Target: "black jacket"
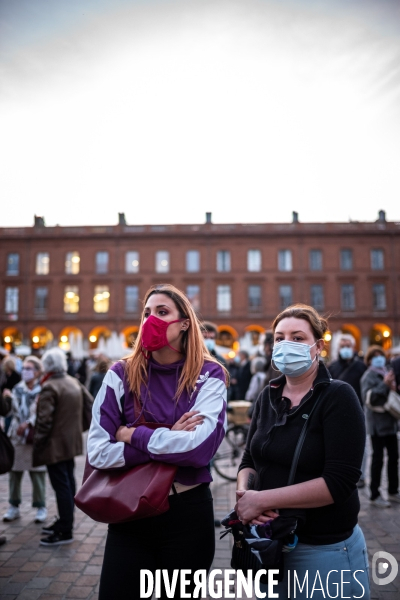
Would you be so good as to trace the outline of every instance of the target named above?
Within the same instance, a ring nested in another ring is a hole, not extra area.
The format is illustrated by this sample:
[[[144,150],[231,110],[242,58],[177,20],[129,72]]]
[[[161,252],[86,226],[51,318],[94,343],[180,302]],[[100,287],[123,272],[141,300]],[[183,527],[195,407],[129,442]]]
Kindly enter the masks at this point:
[[[251,364],[249,359],[244,365],[240,365],[238,375],[238,383],[239,399],[244,400],[247,391],[249,387],[252,376],[251,369]]]
[[[102,385],[102,383],[106,373],[105,372],[99,373],[101,372],[94,372],[91,378],[88,389],[89,393],[95,398]]]
[[[210,350],[209,353],[221,364],[225,367],[226,367],[226,363],[225,359],[214,350]]]
[[[355,391],[362,405],[362,398],[360,386],[360,380],[367,368],[364,362],[355,356],[350,360],[345,360],[340,358],[328,365],[328,369],[333,379],[337,379],[349,383]]]
[[[385,383],[382,375],[370,367],[366,371],[361,380],[361,387],[364,403],[366,400],[367,392],[372,391],[371,401],[372,405],[379,406],[383,406],[387,401],[390,389]],[[398,429],[397,420],[390,413],[386,411],[382,413],[373,411],[366,406],[366,415],[367,433],[373,436],[384,437],[390,435],[396,435]]]
[[[365,443],[365,418],[355,392],[349,384],[331,379],[325,366],[321,362],[313,387],[296,407],[290,410],[290,400],[282,397],[285,375],[271,381],[256,402],[245,451],[240,468],[250,467],[256,470],[257,478],[255,489],[260,490],[274,489],[286,486],[295,449],[304,421],[302,414],[308,414],[315,401],[319,397],[318,403],[310,420],[307,433],[301,453],[295,478],[295,483],[305,482],[316,478],[323,477],[335,503],[324,507],[306,509],[306,523],[298,528],[299,540],[304,543],[315,544],[332,544],[348,538],[356,524],[360,506],[356,484],[360,476]]]
[[[1,385],[1,391],[2,393],[5,389],[9,389],[11,391],[14,387],[16,385],[21,381],[21,375],[16,371],[12,371],[11,375],[6,375],[4,380],[2,384]]]
[[[391,365],[395,374],[396,380],[397,390],[400,394],[400,357],[399,357],[392,359],[391,364]]]

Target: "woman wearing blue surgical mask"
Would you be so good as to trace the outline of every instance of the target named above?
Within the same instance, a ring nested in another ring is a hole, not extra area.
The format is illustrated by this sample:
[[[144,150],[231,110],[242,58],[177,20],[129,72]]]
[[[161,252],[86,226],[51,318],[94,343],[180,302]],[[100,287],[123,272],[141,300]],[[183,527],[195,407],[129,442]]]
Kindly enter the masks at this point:
[[[309,598],[311,593],[314,600],[334,596],[341,582],[341,573],[345,571],[349,574],[346,595],[369,600],[368,563],[364,536],[357,522],[360,506],[357,489],[365,442],[365,423],[360,403],[352,387],[345,382],[332,380],[326,367],[319,359],[324,346],[324,335],[328,329],[327,321],[310,306],[297,304],[286,309],[277,316],[272,325],[274,336],[273,365],[283,374],[270,382],[256,402],[245,451],[238,476],[236,511],[242,522],[261,526],[279,516],[296,517],[297,523],[292,551],[285,554],[279,584],[273,589],[281,597]],[[287,485],[295,449],[305,421],[313,408],[313,413],[308,425],[307,434],[301,451],[293,485]],[[301,584],[307,576],[311,585],[294,589],[293,572]],[[267,585],[261,584],[261,592],[267,592]]]
[[[9,522],[20,518],[21,490],[22,477],[25,471],[29,471],[30,478],[32,483],[32,506],[37,509],[35,519],[35,523],[43,523],[47,517],[45,493],[46,466],[32,467],[33,435],[32,429],[35,425],[37,398],[41,390],[40,379],[42,372],[42,362],[35,356],[28,356],[24,361],[21,374],[22,380],[13,389],[11,393],[11,409],[12,417],[8,434],[14,446],[15,452],[14,463],[9,476],[9,508],[3,517],[3,521]]]
[[[398,460],[397,421],[388,411],[376,412],[367,407],[366,410],[367,432],[371,437],[371,443],[373,451],[371,463],[370,482],[370,504],[379,508],[390,508],[391,502],[400,504],[398,469]],[[396,385],[394,372],[386,368],[386,358],[384,350],[380,346],[374,345],[367,350],[365,357],[365,362],[368,368],[361,380],[361,391],[365,402],[369,392],[371,404],[381,408],[386,403],[390,390],[396,391]],[[388,493],[388,501],[380,495],[380,487],[384,453],[385,447],[388,456],[387,467]]]
[[[338,338],[338,354],[337,359],[332,362],[328,365],[328,369],[332,377],[332,378],[347,382],[353,387],[362,405],[362,402],[360,384],[360,380],[366,369],[364,362],[358,355],[356,348],[356,340],[351,334],[345,333]]]

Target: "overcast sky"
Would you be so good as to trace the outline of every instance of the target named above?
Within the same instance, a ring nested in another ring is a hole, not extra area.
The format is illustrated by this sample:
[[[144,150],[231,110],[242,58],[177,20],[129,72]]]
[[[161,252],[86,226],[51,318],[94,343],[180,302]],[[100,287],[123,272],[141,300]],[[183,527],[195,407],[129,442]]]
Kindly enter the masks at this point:
[[[379,209],[387,210],[387,219],[400,221],[400,6],[399,0],[141,0],[0,0],[0,166],[1,226],[32,225],[34,213],[45,216],[47,225],[115,224],[118,212],[125,212],[128,223],[203,223],[205,211],[212,211],[214,222],[290,221],[292,210],[298,211],[301,221],[375,220]]]

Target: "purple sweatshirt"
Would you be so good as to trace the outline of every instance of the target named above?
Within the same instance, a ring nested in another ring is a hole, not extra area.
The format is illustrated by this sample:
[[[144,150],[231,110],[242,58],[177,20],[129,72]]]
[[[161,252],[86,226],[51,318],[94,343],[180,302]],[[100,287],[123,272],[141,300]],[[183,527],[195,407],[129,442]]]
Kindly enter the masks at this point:
[[[190,395],[185,391],[176,403],[174,397],[184,360],[168,365],[160,365],[150,357],[148,373],[148,388],[142,384],[141,397],[144,418],[148,422],[172,425],[187,411],[199,410],[205,421],[193,431],[172,431],[164,426],[154,430],[144,425],[139,425],[132,435],[130,444],[116,441],[115,435],[119,426],[123,424],[122,406],[127,424],[133,424],[135,420],[133,396],[130,390],[123,361],[114,364],[107,373],[93,405],[93,416],[88,438],[88,461],[94,468],[101,469],[132,467],[153,460],[174,464],[178,466],[176,481],[185,485],[192,485],[213,480],[207,466],[216,452],[224,437],[226,426],[226,390],[223,371],[220,365],[212,362],[205,362],[202,368],[194,390]]]

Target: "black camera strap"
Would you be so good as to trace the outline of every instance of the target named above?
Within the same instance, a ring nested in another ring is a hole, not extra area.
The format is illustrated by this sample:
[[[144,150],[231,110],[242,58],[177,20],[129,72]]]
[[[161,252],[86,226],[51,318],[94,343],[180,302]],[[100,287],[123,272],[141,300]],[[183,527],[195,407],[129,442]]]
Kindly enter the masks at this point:
[[[303,413],[302,417],[306,420],[301,431],[295,450],[292,462],[287,485],[289,486],[293,484],[297,468],[300,455],[304,442],[306,435],[309,422],[313,412],[321,397],[324,390],[324,387],[323,387],[317,397],[309,413],[307,414]]]

